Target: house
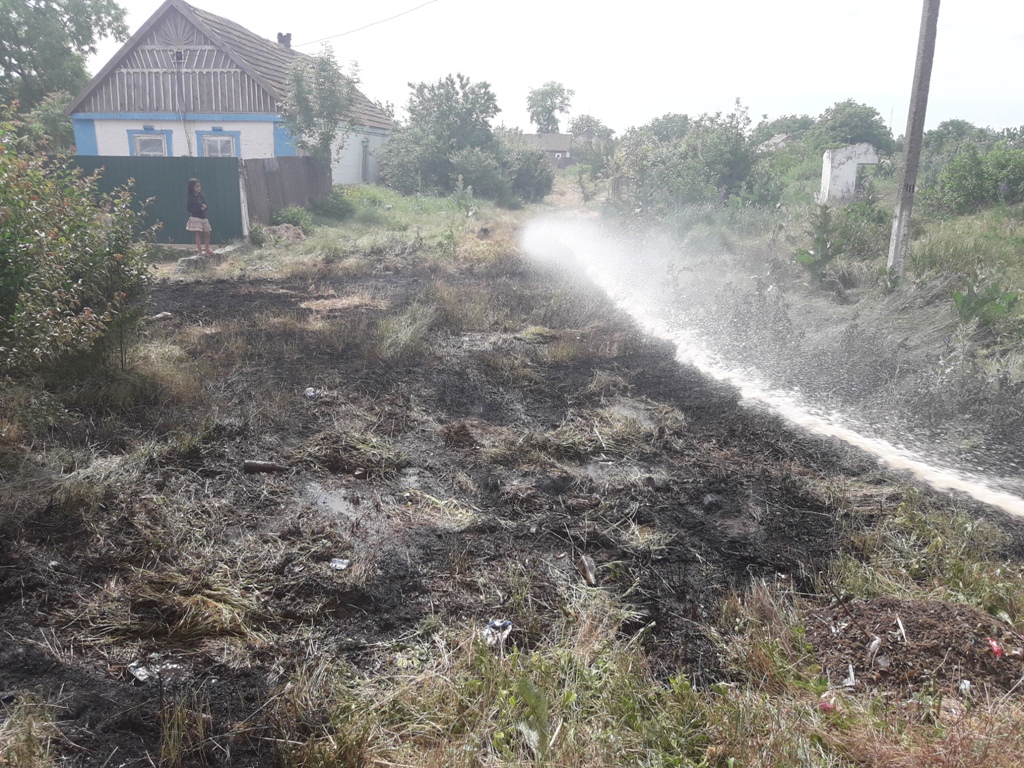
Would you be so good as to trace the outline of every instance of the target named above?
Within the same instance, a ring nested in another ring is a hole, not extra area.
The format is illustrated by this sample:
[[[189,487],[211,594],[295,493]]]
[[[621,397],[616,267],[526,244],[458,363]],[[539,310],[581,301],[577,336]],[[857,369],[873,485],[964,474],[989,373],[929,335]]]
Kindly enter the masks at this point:
[[[523,134],[523,138],[531,148],[543,151],[550,162],[558,168],[565,168],[575,163],[572,153],[573,142],[574,138],[572,134],[548,133],[541,133],[537,134]]]
[[[200,9],[180,0],[166,0],[101,70],[69,106],[78,155],[274,158],[299,154],[279,113],[279,106],[286,93],[290,66],[306,55],[291,49],[291,34],[278,34],[277,42],[260,37],[232,21]],[[334,184],[373,181],[378,173],[374,152],[386,139],[392,123],[388,115],[357,90],[344,150],[331,168]]]
[[[775,135],[758,145],[755,151],[764,153],[769,152],[773,152],[783,148],[797,141],[797,137],[794,134],[786,133],[775,134]]]

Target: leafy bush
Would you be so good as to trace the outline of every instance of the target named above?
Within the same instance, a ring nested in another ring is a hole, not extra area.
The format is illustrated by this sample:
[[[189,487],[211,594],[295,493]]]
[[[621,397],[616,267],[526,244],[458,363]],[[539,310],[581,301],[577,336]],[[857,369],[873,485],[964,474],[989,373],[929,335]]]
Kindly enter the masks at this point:
[[[869,188],[860,199],[834,209],[834,224],[833,240],[841,244],[842,253],[859,261],[887,257],[892,225],[892,213],[879,205],[878,199]]]
[[[997,145],[988,152],[980,153],[975,145],[969,145],[943,169],[939,176],[938,187],[928,191],[924,198],[925,204],[936,210],[957,215],[974,212],[999,203],[1013,204],[1024,201],[1024,149],[1014,149],[1005,142]]]
[[[691,120],[685,115],[666,115],[641,128],[628,131],[618,146],[611,169],[613,191],[621,208],[631,211],[636,209],[662,216],[684,205],[722,202],[730,197],[743,195],[749,191],[751,173],[757,161],[756,147],[748,139],[750,121],[746,108],[738,101],[729,115],[705,114]],[[759,192],[770,186],[766,177],[758,180]]]
[[[273,214],[272,219],[272,223],[276,225],[281,224],[289,224],[298,227],[303,233],[307,235],[311,233],[313,228],[313,221],[311,213],[304,208],[297,206],[290,206],[279,211]]]
[[[347,197],[344,187],[333,187],[329,195],[314,199],[311,205],[312,211],[327,218],[343,221],[351,217],[355,211],[355,204]]]
[[[545,167],[543,154],[527,147],[508,132],[499,131],[497,136],[489,123],[498,111],[496,100],[487,83],[472,83],[464,76],[446,77],[434,84],[421,83],[415,86],[408,106],[409,120],[395,130],[378,154],[382,183],[406,195],[425,193],[446,195],[452,193],[460,183],[480,198],[494,200],[503,205],[517,205],[519,200],[536,200],[547,194],[553,184],[553,170]]]
[[[540,200],[550,193],[553,187],[555,174],[553,167],[541,151],[530,148],[522,140],[514,141],[509,135],[499,134],[496,153],[512,196],[527,202]],[[511,201],[497,198],[500,203],[507,204]]]
[[[267,238],[265,230],[262,224],[253,223],[250,228],[248,237],[250,242],[253,246],[260,247],[266,243]]]
[[[824,111],[811,127],[807,128],[804,138],[805,142],[819,152],[831,147],[854,144],[865,142],[875,147],[878,152],[888,154],[895,151],[896,143],[884,119],[875,108],[849,100],[835,104]]]
[[[466,148],[455,152],[450,156],[452,177],[450,187],[452,191],[462,188],[472,188],[473,195],[493,200],[501,200],[507,198],[510,192],[510,185],[494,155],[479,148]]]
[[[140,214],[132,210],[130,189],[125,186],[102,198],[97,190],[97,176],[85,176],[62,157],[50,158],[29,148],[9,110],[0,114],[0,335],[0,371],[23,372],[94,348],[101,340],[118,339],[124,352],[125,333],[140,319],[150,277],[144,246],[139,242]]]
[[[952,297],[962,322],[977,320],[982,327],[989,327],[1008,315],[1016,308],[1020,297],[1017,292],[1005,290],[999,279],[986,279],[976,273],[970,279],[964,291],[955,291]]]
[[[798,263],[802,264],[816,281],[821,280],[832,261],[843,252],[843,246],[836,237],[833,214],[833,209],[827,205],[819,205],[809,214],[807,232],[812,242],[811,248],[797,250],[794,255]]]

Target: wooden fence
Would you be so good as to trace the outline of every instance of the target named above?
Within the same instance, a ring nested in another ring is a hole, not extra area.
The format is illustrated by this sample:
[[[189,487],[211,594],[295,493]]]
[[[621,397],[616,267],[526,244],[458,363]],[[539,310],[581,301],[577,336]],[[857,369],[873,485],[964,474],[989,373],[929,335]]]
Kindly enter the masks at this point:
[[[274,213],[290,206],[308,207],[314,198],[328,195],[332,189],[331,168],[329,163],[308,157],[280,157],[276,158],[247,159],[239,161],[239,170],[244,184],[245,200],[249,222],[269,224]]]
[[[207,158],[176,157],[167,158],[107,156],[76,156],[71,160],[87,174],[102,169],[98,187],[102,193],[133,180],[133,193],[141,208],[144,201],[150,201],[144,207],[146,225],[160,223],[161,227],[156,236],[158,242],[185,244],[193,242],[194,236],[183,228],[188,217],[185,207],[188,178],[199,178],[209,205],[214,244],[220,245],[245,237],[250,223],[269,224],[274,213],[292,205],[307,207],[314,198],[329,194],[332,187],[330,164],[307,157],[287,157],[263,159]]]

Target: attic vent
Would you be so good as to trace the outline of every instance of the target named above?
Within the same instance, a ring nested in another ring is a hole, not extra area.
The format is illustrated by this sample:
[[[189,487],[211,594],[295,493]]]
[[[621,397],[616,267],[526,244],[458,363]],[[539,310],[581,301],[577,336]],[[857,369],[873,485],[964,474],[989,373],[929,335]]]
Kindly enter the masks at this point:
[[[193,25],[182,17],[170,15],[166,18],[164,24],[157,34],[160,43],[167,46],[177,48],[197,44],[197,31]]]

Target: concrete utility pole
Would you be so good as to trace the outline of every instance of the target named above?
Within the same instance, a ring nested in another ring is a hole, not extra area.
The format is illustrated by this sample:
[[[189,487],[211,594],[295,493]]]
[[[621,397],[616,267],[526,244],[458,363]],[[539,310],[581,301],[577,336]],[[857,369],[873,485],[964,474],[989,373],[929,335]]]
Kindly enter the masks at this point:
[[[897,204],[895,210],[887,265],[890,270],[902,278],[905,272],[905,259],[908,246],[911,215],[915,189],[935,45],[940,0],[923,0],[923,10],[907,127],[904,139],[905,144],[903,168]]]

